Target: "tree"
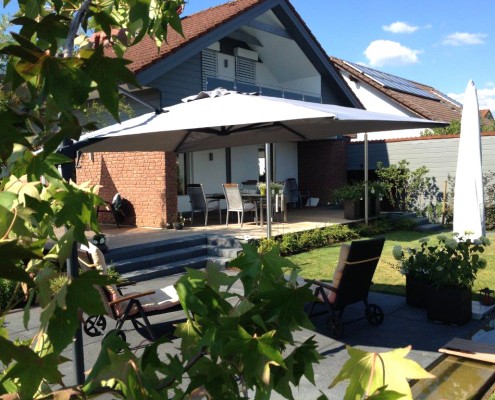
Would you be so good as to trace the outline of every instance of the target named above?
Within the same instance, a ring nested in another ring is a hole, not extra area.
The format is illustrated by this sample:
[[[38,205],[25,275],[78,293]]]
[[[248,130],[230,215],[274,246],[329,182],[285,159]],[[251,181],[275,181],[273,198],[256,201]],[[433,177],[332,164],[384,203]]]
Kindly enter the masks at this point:
[[[450,135],[459,135],[461,127],[461,120],[453,120],[448,126],[440,128],[427,129],[421,132],[421,136],[429,136]],[[480,127],[482,132],[493,132],[495,129],[495,121],[481,121]]]
[[[92,315],[105,313],[94,286],[112,283],[110,279],[93,270],[70,277],[67,282],[55,290],[51,282],[64,271],[66,260],[73,262],[72,251],[74,242],[86,243],[85,230],[99,231],[95,208],[104,202],[95,193],[95,187],[85,183],[66,182],[61,177],[56,166],[73,161],[57,151],[61,143],[78,139],[84,129],[91,129],[94,124],[81,122],[80,115],[92,91],[97,91],[102,104],[118,122],[119,118],[118,84],[139,85],[123,57],[126,48],[136,44],[146,35],[152,35],[159,46],[166,38],[168,27],[182,32],[177,10],[184,5],[184,0],[157,1],[49,0],[19,0],[19,12],[12,21],[20,30],[0,46],[0,54],[8,57],[5,86],[20,96],[18,104],[9,102],[1,109],[0,164],[2,171],[0,186],[0,278],[15,283],[17,293],[26,288],[27,300],[24,313],[24,324],[30,320],[29,309],[35,298],[42,309],[39,332],[29,341],[19,342],[10,338],[2,322],[3,317],[15,304],[16,295],[0,313],[0,361],[6,368],[0,374],[0,397],[7,399],[90,397],[109,392],[117,396],[132,399],[183,397],[245,398],[253,391],[257,398],[268,398],[273,389],[288,398],[292,398],[291,388],[304,376],[313,380],[312,366],[319,358],[313,338],[298,344],[291,332],[310,324],[301,306],[313,297],[308,286],[296,286],[297,268],[273,251],[260,255],[254,247],[247,246],[234,264],[241,272],[234,278],[210,265],[205,271],[190,271],[176,286],[188,320],[178,328],[177,335],[182,338],[182,354],[162,359],[157,352],[160,341],[147,347],[141,357],[137,357],[115,332],[103,339],[101,354],[84,384],[66,388],[58,366],[66,361],[60,354],[71,343],[79,325],[78,318],[80,311]],[[105,32],[117,57],[109,57],[102,44],[88,41],[88,36],[95,31]],[[242,283],[243,293],[238,295],[222,289],[236,281]],[[65,234],[57,235],[58,227],[65,227]],[[181,382],[186,375],[190,379],[187,386]],[[52,385],[59,385],[62,389],[54,393]],[[376,388],[370,387],[367,393],[374,393]],[[288,270],[291,278],[284,278]]]

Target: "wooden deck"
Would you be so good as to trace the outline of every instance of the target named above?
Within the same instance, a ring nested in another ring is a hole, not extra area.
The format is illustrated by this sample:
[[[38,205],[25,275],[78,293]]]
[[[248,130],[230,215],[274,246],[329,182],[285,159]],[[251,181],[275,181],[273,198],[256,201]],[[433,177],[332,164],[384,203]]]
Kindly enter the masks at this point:
[[[266,237],[266,225],[258,226],[253,222],[250,215],[245,215],[245,221],[242,228],[237,223],[236,215],[227,226],[219,223],[217,213],[210,213],[208,226],[201,225],[204,220],[199,215],[195,219],[194,227],[187,221],[183,230],[165,229],[141,228],[122,226],[118,228],[114,225],[102,225],[102,230],[106,234],[109,248],[123,247],[129,245],[199,234],[204,233],[215,235],[233,236],[240,239],[259,238]],[[291,208],[288,213],[288,223],[283,223],[282,214],[275,214],[272,225],[272,237],[283,234],[314,229],[336,224],[353,222],[343,218],[343,210],[324,206],[318,207]],[[88,232],[88,238],[92,233]],[[225,212],[222,217],[225,218]]]

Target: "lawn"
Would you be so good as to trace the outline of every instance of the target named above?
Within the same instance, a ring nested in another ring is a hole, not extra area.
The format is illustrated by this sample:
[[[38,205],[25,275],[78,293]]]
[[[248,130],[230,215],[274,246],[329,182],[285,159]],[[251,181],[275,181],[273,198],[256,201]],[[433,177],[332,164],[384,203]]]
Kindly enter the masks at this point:
[[[381,258],[373,279],[374,284],[371,289],[375,291],[393,294],[405,295],[405,278],[398,270],[398,265],[392,254],[392,250],[395,245],[399,244],[405,247],[419,247],[418,239],[429,236],[434,242],[439,232],[428,234],[412,231],[396,231],[384,235],[386,239]],[[340,245],[339,244],[287,257],[302,268],[301,275],[307,279],[316,279],[326,281],[331,281],[334,271],[336,267],[340,249]],[[477,294],[480,289],[487,287],[491,289],[495,289],[495,232],[490,232],[488,236],[492,244],[483,252],[483,257],[487,259],[487,267],[479,272],[472,292]]]

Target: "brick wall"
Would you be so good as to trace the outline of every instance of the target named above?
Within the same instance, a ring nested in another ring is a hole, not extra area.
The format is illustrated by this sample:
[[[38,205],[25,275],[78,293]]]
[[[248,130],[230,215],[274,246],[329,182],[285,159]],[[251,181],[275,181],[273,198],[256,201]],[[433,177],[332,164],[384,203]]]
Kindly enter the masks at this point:
[[[126,217],[123,225],[135,225],[139,227],[163,227],[166,222],[171,222],[177,213],[176,153],[152,152],[128,152],[124,153],[84,153],[80,161],[81,168],[77,169],[77,182],[89,181],[102,186],[99,191],[100,196],[110,202],[117,191],[126,201],[123,207]],[[109,213],[100,214],[100,222],[109,223],[114,223],[113,217]]]
[[[346,183],[347,171],[347,146],[349,141],[346,137],[342,139],[302,142],[298,144],[299,185],[301,192],[309,191],[312,197],[316,197],[320,198],[320,202],[330,201],[334,190]]]

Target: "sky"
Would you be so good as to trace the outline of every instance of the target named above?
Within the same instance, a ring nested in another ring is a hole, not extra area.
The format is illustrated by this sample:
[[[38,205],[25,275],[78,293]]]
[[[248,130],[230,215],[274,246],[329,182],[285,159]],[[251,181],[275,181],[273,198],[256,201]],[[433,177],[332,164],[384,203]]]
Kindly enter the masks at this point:
[[[495,0],[479,0],[475,2],[467,0],[289,0],[328,54],[351,62],[360,63],[379,70],[434,87],[462,103],[464,92],[469,80],[473,80],[477,88],[480,109],[489,108],[495,115],[495,25],[493,21],[495,13]],[[183,15],[188,15],[216,5],[223,4],[228,0],[189,0]],[[14,0],[7,10],[2,8],[2,13],[13,12]]]
[[[467,0],[289,0],[328,55],[349,61],[364,64],[372,68],[431,86],[461,102],[469,80],[473,80],[477,88],[480,109],[490,108],[495,115],[495,26],[494,22],[495,0],[479,0],[475,2]],[[184,13],[188,15],[219,4],[223,4],[227,0],[189,0]]]

